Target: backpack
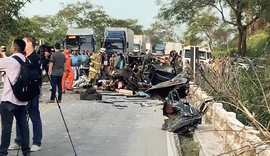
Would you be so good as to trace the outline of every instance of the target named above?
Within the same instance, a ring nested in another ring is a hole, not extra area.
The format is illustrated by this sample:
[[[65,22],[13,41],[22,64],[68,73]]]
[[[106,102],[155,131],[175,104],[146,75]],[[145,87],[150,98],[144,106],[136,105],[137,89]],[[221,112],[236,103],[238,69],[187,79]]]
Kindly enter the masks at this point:
[[[20,73],[14,85],[13,86],[9,79],[9,81],[14,94],[16,98],[20,101],[26,102],[29,101],[33,100],[34,98],[35,97],[40,94],[40,76],[39,72],[34,65],[34,64],[31,63],[30,60],[26,59],[26,62],[24,62],[17,56],[11,56],[19,62],[21,66],[20,69]]]

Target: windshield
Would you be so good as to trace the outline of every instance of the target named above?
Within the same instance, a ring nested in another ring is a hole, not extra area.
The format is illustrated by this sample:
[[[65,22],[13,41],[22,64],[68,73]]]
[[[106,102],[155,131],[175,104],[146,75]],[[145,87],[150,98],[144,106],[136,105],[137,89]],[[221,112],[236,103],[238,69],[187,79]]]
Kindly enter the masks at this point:
[[[140,45],[138,44],[134,44],[134,50],[140,50]]]
[[[66,41],[66,45],[73,46],[77,46],[78,45],[78,41],[76,40],[71,39],[67,39]]]
[[[210,59],[212,58],[212,55],[209,51],[207,54],[207,58]]]
[[[161,51],[165,50],[165,44],[156,44],[155,49],[155,50],[160,51]]]
[[[199,51],[199,59],[207,60],[206,59],[206,52],[203,51]]]
[[[191,58],[191,50],[185,49],[184,57],[187,58]]]
[[[77,46],[78,45],[80,40],[78,36],[66,36],[66,45],[73,46]]]
[[[106,42],[105,44],[105,48],[108,49],[123,49],[123,43],[121,42]]]

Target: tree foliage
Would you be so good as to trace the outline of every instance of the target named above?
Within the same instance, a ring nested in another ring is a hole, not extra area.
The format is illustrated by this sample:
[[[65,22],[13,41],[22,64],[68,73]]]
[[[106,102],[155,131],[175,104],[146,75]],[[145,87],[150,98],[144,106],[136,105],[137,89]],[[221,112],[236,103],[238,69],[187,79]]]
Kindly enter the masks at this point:
[[[184,38],[185,44],[194,45],[199,45],[204,41],[202,37],[198,36],[199,35],[191,31],[188,30],[184,32]]]
[[[165,3],[159,4],[162,6],[159,13],[159,18],[163,19],[177,23],[187,23],[195,18],[198,13],[206,8],[214,9],[219,12],[222,18],[223,22],[224,22],[236,27],[238,30],[239,37],[238,46],[238,51],[240,55],[245,55],[246,51],[246,31],[247,27],[257,20],[265,15],[265,12],[270,9],[270,1],[268,0],[211,0],[170,0]],[[232,12],[232,19],[226,19],[224,11],[225,7],[229,8]]]
[[[136,19],[129,19],[123,20],[125,19],[119,19],[111,18],[109,24],[109,26],[114,27],[126,27],[134,31],[134,34],[138,34],[138,35],[143,33],[143,26],[138,24],[138,20]]]
[[[199,43],[195,43],[194,44],[194,39],[199,38],[196,40],[195,41],[199,42],[199,41],[204,39],[196,36],[203,36],[208,40],[208,44],[211,49],[213,49],[213,34],[217,27],[219,23],[219,18],[212,13],[208,11],[209,12],[203,12],[199,14],[196,14],[194,18],[187,23],[188,29],[187,27],[186,34],[186,38],[193,39],[193,40],[189,40],[190,44],[191,44],[195,45]]]
[[[26,3],[31,2],[31,0],[0,0],[0,28],[1,26],[0,35],[0,43],[3,44],[7,44],[9,40],[12,36],[17,35],[20,31],[20,27],[21,25],[19,23],[20,16],[19,12],[21,8],[25,6]]]
[[[141,34],[143,31],[143,26],[138,24],[138,20],[134,19],[116,19],[111,17],[105,12],[101,6],[95,5],[89,1],[72,3],[68,4],[62,4],[62,9],[58,11],[55,15],[49,16],[35,16],[31,18],[21,17],[18,11],[28,2],[32,2],[29,0],[0,0],[0,24],[1,28],[0,33],[0,41],[2,44],[6,44],[9,42],[9,38],[26,34],[30,34],[34,36],[38,39],[42,40],[47,44],[52,45],[56,42],[62,42],[65,37],[66,32],[68,28],[92,28],[94,31],[96,39],[100,42],[103,38],[105,28],[109,26],[122,27],[126,27],[131,29],[137,34]]]
[[[217,29],[214,30],[213,35],[213,41],[214,41],[213,43],[214,49],[219,50],[226,50],[228,53],[229,46],[229,42],[232,40],[234,32],[234,28],[233,30],[229,25],[225,23],[221,23],[217,28]]]
[[[63,9],[59,11],[56,15],[57,19],[64,22],[64,24],[68,27],[90,28],[92,28],[94,31],[98,40],[101,40],[104,34],[105,27],[107,27],[110,21],[110,17],[105,12],[101,6],[95,5],[88,1],[84,2],[81,2],[64,5],[63,4]]]
[[[170,24],[161,21],[157,22],[157,20],[155,23],[151,24],[151,28],[148,29],[144,32],[151,44],[153,45],[157,43],[164,42],[173,42],[177,40],[178,39],[176,34],[173,28]]]

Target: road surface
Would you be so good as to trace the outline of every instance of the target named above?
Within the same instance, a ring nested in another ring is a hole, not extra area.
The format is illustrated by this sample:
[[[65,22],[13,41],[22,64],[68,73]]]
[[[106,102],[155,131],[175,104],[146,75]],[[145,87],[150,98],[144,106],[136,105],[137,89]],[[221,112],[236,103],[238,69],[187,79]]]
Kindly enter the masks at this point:
[[[76,149],[78,156],[166,156],[170,153],[167,146],[168,142],[166,133],[160,129],[164,119],[162,115],[161,106],[149,107],[141,107],[140,105],[131,103],[125,103],[128,107],[121,109],[116,108],[110,104],[100,103],[96,101],[84,101],[78,100],[79,95],[68,93],[64,95],[61,107]],[[43,123],[43,133],[42,150],[31,154],[31,156],[75,156],[68,138],[67,133],[60,115],[59,110],[56,104],[45,104],[49,97],[49,89],[47,85],[43,91],[42,101],[40,105]],[[16,151],[10,151],[10,155],[15,155]]]

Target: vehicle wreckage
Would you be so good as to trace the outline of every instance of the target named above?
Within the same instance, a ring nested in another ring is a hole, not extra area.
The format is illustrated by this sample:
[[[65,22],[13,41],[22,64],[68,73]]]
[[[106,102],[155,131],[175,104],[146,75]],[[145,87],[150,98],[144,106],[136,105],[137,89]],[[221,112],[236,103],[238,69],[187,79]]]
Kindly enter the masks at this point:
[[[162,126],[162,130],[167,130],[176,133],[181,134],[185,134],[194,131],[201,122],[203,115],[207,112],[208,108],[207,101],[203,103],[197,108],[191,106],[189,98],[189,86],[190,76],[187,72],[183,71],[183,72],[179,74],[172,79],[168,81],[163,82],[156,85],[147,90],[146,93],[153,95],[158,95],[164,103],[163,108],[163,115],[169,118],[164,120],[164,124]]]
[[[132,91],[134,93],[142,90],[149,95],[153,97],[158,97],[159,100],[163,101],[163,115],[169,118],[164,120],[164,124],[162,126],[162,130],[166,130],[180,134],[188,133],[194,131],[201,122],[203,115],[207,112],[208,108],[207,101],[203,103],[197,108],[192,106],[189,99],[189,83],[191,79],[191,76],[188,71],[184,70],[180,74],[176,75],[176,71],[174,67],[167,66],[163,66],[149,62],[145,61],[145,58],[137,55],[138,56],[129,56],[129,64],[126,64],[122,70],[116,70],[109,75],[107,80],[99,80],[99,86],[103,89],[101,90],[114,91],[120,89],[124,89]],[[96,94],[89,98],[94,100],[93,96],[97,96],[96,100],[101,100],[102,97],[97,92],[90,89],[84,93],[82,93],[81,97],[87,99],[88,95],[86,94]]]

